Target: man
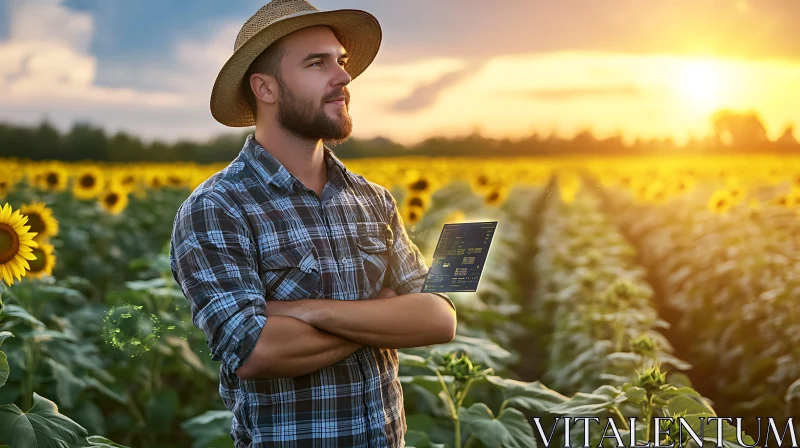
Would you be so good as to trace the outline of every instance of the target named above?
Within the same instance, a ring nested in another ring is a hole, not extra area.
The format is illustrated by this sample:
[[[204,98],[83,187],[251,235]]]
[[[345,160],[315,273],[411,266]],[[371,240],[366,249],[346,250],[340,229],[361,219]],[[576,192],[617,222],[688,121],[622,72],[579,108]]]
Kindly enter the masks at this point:
[[[179,208],[174,224],[170,253],[173,275],[191,304],[193,323],[205,333],[213,360],[220,361],[220,396],[234,416],[230,433],[237,447],[402,447],[406,428],[402,391],[398,376],[397,349],[449,342],[455,337],[456,309],[446,294],[419,293],[428,270],[420,250],[409,240],[392,194],[385,188],[349,171],[324,142],[342,142],[352,131],[347,85],[370,64],[378,50],[382,33],[375,17],[356,10],[319,11],[303,0],[276,0],[261,8],[243,27],[236,41],[234,53],[222,69],[212,90],[211,109],[215,119],[229,126],[256,126],[255,134],[248,135],[241,153],[231,164],[201,184]]]

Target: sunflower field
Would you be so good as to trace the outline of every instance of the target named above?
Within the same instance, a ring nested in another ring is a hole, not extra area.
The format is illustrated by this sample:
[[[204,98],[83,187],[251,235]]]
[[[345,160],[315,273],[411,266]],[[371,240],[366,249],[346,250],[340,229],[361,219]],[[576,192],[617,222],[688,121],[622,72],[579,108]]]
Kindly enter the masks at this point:
[[[723,421],[724,446],[763,443],[755,417],[772,417],[782,424],[800,413],[800,162],[800,158],[760,156],[681,156],[644,158],[510,158],[486,159],[417,157],[345,160],[348,169],[388,188],[396,198],[407,231],[431,264],[433,250],[444,222],[500,221],[479,288],[476,293],[450,293],[458,309],[458,335],[448,344],[400,350],[408,447],[535,447],[544,444],[531,419],[537,416],[548,429],[558,417],[596,416],[615,423],[624,440],[651,441],[659,428],[665,444],[677,440],[679,427],[651,428],[652,417],[684,416],[695,428],[705,416],[745,416],[743,434]],[[188,302],[172,278],[167,250],[176,210],[193,189],[225,165],[63,163],[0,159],[0,446],[231,448],[231,414],[224,407],[218,393],[218,363],[211,360],[204,334],[193,325]],[[595,430],[592,446],[617,446]],[[576,426],[568,433],[573,444],[583,440],[583,427]],[[564,431],[556,431],[554,443],[567,443]],[[634,416],[642,423],[633,428],[627,424]],[[717,432],[706,427],[709,442]]]

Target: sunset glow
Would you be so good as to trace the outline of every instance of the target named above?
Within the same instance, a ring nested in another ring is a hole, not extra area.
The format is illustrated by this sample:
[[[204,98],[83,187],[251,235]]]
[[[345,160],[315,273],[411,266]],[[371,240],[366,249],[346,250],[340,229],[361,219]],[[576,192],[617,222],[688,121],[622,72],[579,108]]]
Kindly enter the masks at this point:
[[[681,69],[681,76],[675,81],[679,86],[686,101],[690,103],[695,108],[709,111],[722,106],[722,94],[724,87],[725,75],[714,62],[702,61],[692,61],[686,63]]]

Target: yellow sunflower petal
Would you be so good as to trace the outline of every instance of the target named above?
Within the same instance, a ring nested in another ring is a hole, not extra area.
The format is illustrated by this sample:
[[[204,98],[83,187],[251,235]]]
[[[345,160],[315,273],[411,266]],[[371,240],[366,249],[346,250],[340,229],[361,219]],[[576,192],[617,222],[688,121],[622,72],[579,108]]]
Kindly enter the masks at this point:
[[[27,260],[31,260],[32,261],[36,259],[36,256],[32,253],[34,252],[24,253],[20,252],[19,255],[20,256],[25,259]]]

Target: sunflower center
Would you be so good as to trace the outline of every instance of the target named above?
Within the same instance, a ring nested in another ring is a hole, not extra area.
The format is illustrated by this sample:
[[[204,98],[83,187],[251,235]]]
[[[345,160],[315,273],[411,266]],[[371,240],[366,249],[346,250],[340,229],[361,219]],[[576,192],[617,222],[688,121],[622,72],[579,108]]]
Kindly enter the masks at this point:
[[[80,181],[80,185],[85,188],[91,188],[95,185],[95,181],[96,182],[94,177],[90,175],[85,175],[81,177]]]
[[[35,232],[40,235],[46,228],[45,224],[43,220],[40,215],[36,213],[28,214],[28,219],[27,223],[30,227],[29,232]]]
[[[429,183],[426,179],[421,179],[411,184],[410,188],[411,190],[420,191],[424,191],[428,189]]]
[[[119,202],[119,195],[116,193],[109,193],[105,198],[105,202],[110,208]]]
[[[46,178],[46,182],[48,186],[53,187],[57,186],[59,183],[59,175],[56,173],[51,172],[47,174]]]
[[[414,206],[422,207],[423,206],[423,202],[420,198],[416,197],[409,199],[409,205]]]
[[[35,273],[44,270],[46,264],[47,256],[45,252],[39,248],[35,248],[32,253],[37,258],[34,260],[29,260],[30,272]]]
[[[17,232],[9,225],[4,223],[0,223],[0,264],[5,264],[12,260],[18,253],[20,246],[19,238]]]

